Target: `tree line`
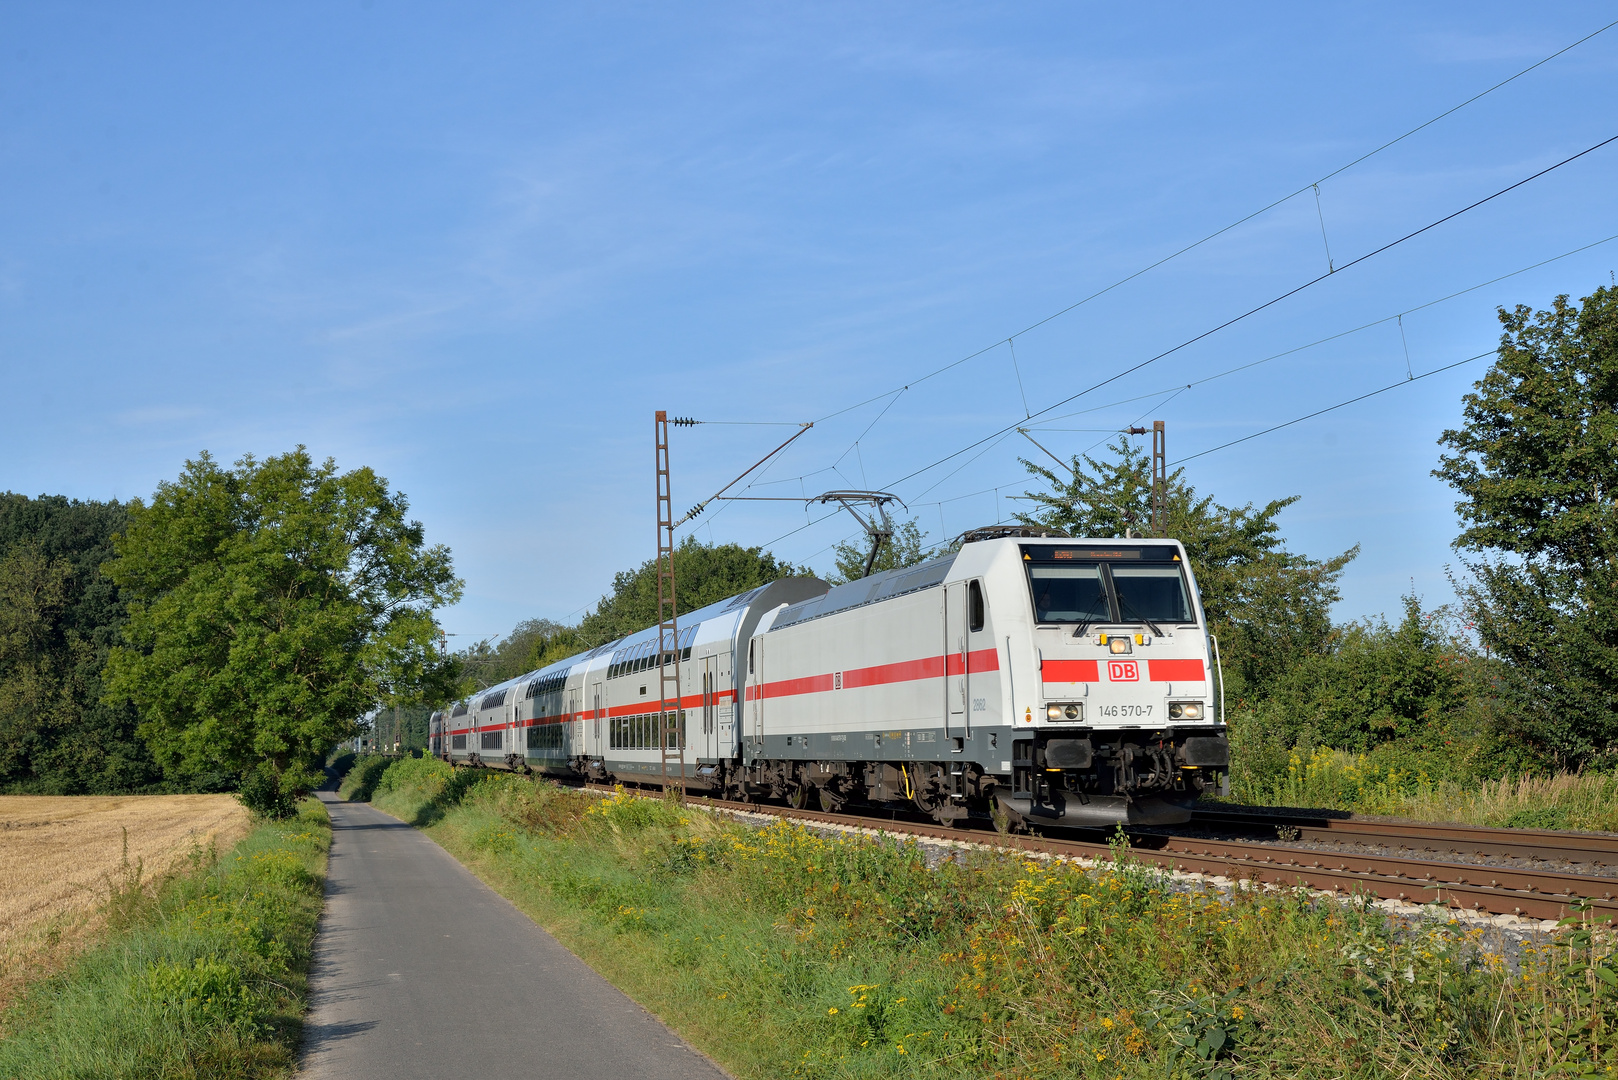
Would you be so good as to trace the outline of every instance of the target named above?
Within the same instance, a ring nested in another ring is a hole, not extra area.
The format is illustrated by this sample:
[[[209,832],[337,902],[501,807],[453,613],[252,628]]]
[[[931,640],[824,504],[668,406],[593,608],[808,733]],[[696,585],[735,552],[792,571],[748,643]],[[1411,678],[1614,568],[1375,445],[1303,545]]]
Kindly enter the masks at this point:
[[[327,754],[379,712],[407,746],[423,738],[431,707],[643,628],[657,619],[654,561],[620,572],[598,602],[576,625],[529,619],[503,638],[447,653],[435,613],[462,593],[448,549],[428,544],[404,497],[367,467],[343,472],[299,449],[225,467],[203,452],[149,498],[119,504],[0,493],[0,790],[70,793],[239,790],[254,807],[278,813],[316,781]],[[1231,507],[1195,490],[1182,469],[1168,477],[1168,533],[1185,542],[1224,663],[1227,702],[1242,769],[1273,772],[1296,747],[1327,746],[1422,763],[1436,774],[1477,775],[1611,763],[1618,734],[1618,290],[1603,287],[1576,303],[1558,296],[1549,310],[1502,309],[1498,358],[1463,401],[1464,425],[1443,433],[1436,474],[1458,493],[1456,605],[1428,610],[1412,595],[1394,621],[1332,622],[1341,576],[1358,548],[1318,558],[1288,550],[1279,519],[1297,496]],[[1150,461],[1126,438],[1101,457],[1078,455],[1060,470],[1025,460],[1035,483],[1023,521],[1091,537],[1141,533],[1150,519]],[[780,578],[810,572],[760,548],[683,539],[674,554],[682,612]],[[902,523],[876,562],[881,571],[940,555],[914,521]],[[863,574],[866,551],[848,542],[834,549],[834,581]]]

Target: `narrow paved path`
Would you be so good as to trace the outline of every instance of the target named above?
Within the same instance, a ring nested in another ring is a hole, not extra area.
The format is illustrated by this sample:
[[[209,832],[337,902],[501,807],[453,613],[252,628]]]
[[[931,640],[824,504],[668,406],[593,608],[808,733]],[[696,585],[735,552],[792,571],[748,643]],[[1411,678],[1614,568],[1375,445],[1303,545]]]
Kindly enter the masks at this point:
[[[304,1033],[303,1077],[349,1080],[469,1077],[479,1080],[632,1077],[654,1080],[725,1080],[722,1072],[592,970],[423,834],[367,805],[342,803],[330,792],[319,793],[331,814],[334,832],[325,908],[312,971],[312,1007]]]

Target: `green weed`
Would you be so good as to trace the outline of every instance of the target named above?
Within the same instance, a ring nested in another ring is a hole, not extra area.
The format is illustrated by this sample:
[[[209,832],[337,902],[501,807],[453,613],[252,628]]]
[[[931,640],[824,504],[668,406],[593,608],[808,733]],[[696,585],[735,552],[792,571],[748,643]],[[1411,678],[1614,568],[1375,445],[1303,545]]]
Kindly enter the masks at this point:
[[[931,869],[914,843],[818,834],[783,822],[755,830],[668,800],[594,796],[503,775],[468,784],[451,803],[440,784],[431,834],[613,981],[740,1077],[1227,1078],[1611,1076],[1618,1019],[1606,989],[1615,963],[1610,933],[1590,926],[1586,938],[1527,953],[1517,971],[1479,948],[1478,933],[1441,921],[1421,929],[1399,928],[1376,912],[1296,893],[1186,891],[1131,858],[1125,845],[1094,867],[967,851]],[[408,819],[421,816],[427,769],[419,765],[377,803]]]
[[[6,1015],[5,1041],[0,1042],[0,1076],[22,1080],[91,1080],[190,1077],[263,1077],[288,1075],[294,1066],[312,940],[323,901],[322,884],[331,831],[324,810],[316,800],[305,800],[292,820],[262,824],[223,858],[198,850],[188,868],[151,888],[143,887],[137,866],[111,889],[108,940],[86,953],[67,970],[32,987]]]
[[[1472,781],[1434,778],[1421,768],[1402,768],[1376,754],[1352,754],[1323,747],[1291,750],[1284,773],[1272,779],[1240,778],[1233,786],[1233,800],[1247,804],[1336,809],[1372,814],[1505,827],[1618,831],[1618,773],[1585,772]]]

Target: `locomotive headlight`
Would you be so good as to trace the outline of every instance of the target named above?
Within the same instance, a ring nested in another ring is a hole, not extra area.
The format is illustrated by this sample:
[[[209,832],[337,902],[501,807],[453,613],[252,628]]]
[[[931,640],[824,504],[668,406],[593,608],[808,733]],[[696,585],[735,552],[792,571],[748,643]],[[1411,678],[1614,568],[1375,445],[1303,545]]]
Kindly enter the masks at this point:
[[[1129,654],[1132,650],[1132,642],[1128,637],[1118,636],[1113,636],[1108,640],[1109,649],[1112,654]]]
[[[1203,718],[1203,707],[1201,702],[1177,702],[1169,704],[1169,718],[1176,719],[1196,720]]]
[[[1082,705],[1074,703],[1066,705],[1063,711],[1066,719],[1076,720],[1082,717]]]
[[[1059,704],[1050,704],[1047,708],[1047,718],[1051,720],[1060,720],[1063,716],[1063,707]]]

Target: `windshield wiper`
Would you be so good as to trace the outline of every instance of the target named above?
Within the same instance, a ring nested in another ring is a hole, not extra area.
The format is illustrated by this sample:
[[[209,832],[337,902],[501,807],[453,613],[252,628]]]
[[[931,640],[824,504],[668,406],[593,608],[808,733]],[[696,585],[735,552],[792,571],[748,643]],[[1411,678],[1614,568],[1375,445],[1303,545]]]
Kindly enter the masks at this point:
[[[1117,595],[1121,615],[1127,610],[1128,615],[1141,621],[1153,632],[1154,636],[1161,637],[1165,636],[1156,623],[1135,611],[1120,591]]]

